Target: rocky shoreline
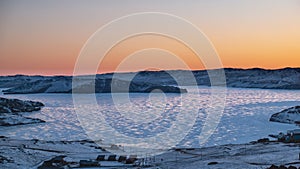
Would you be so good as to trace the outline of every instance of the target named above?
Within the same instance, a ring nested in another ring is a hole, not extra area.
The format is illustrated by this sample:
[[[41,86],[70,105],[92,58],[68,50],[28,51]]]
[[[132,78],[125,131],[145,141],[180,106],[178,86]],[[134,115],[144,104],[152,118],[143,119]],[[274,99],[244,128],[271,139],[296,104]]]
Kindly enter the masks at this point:
[[[28,112],[39,111],[44,105],[44,104],[40,102],[28,101],[24,101],[17,99],[9,99],[0,97],[0,126],[11,126],[28,124],[41,123],[46,122],[42,120],[34,118],[26,117],[25,117],[21,114],[24,112]]]
[[[0,168],[21,168],[19,169],[28,168],[48,169],[51,168],[69,168],[94,167],[104,166],[109,167],[121,167],[132,166],[136,159],[129,156],[123,157],[117,156],[107,151],[92,141],[88,140],[68,141],[46,141],[34,139],[30,140],[26,140],[18,139],[8,138],[4,136],[0,136]]]
[[[245,144],[233,144],[209,147],[197,148],[179,148],[171,149],[160,155],[144,158],[137,158],[134,155],[122,156],[115,155],[105,150],[105,147],[102,147],[90,140],[68,141],[47,141],[32,139],[34,140],[25,140],[9,138],[0,135],[0,168],[36,168],[40,169],[59,168],[86,168],[90,167],[111,168],[138,168],[145,167],[153,169],[162,169],[189,168],[193,169],[204,168],[215,169],[220,168],[241,169],[239,168],[252,169],[265,169],[276,166],[295,167],[300,167],[299,152],[300,143],[283,143],[275,141],[257,141]]]

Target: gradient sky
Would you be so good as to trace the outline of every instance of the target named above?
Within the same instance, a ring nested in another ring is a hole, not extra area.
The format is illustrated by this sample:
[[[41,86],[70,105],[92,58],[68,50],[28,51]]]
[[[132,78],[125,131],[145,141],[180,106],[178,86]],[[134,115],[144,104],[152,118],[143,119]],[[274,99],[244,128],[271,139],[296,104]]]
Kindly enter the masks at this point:
[[[186,19],[195,25],[204,32],[214,45],[219,55],[224,67],[233,67],[244,68],[259,67],[271,69],[286,67],[300,67],[300,0],[218,0],[214,1],[188,0],[153,0],[149,1],[133,0],[43,0],[28,0],[24,1],[16,0],[0,0],[0,75],[15,74],[42,74],[47,75],[72,74],[79,52],[89,37],[98,29],[105,24],[117,18],[136,12],[161,12],[173,14]],[[114,47],[107,55],[100,66],[99,72],[106,72],[113,71],[119,66],[125,71],[132,71],[155,67],[168,69],[185,68],[178,60],[182,60],[192,69],[204,69],[201,61],[197,60],[193,53],[173,40],[168,38],[152,36],[132,37]],[[120,63],[125,56],[129,58],[122,62],[122,67]],[[166,52],[171,49],[174,53]],[[140,51],[132,54],[133,51]]]

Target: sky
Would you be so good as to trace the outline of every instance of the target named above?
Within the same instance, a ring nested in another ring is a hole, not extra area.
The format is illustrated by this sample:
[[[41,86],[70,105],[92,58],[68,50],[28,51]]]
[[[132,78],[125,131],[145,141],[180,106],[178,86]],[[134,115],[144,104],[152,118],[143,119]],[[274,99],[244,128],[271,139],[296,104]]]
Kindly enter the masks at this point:
[[[213,1],[207,0],[153,0],[149,1],[133,0],[42,0],[28,0],[24,1],[14,0],[0,0],[0,75],[26,74],[57,75],[71,75],[80,52],[86,42],[93,33],[106,24],[118,18],[131,14],[141,12],[160,12],[175,15],[187,20],[203,32],[214,46],[219,55],[222,67],[247,68],[259,67],[269,69],[288,67],[300,67],[300,0],[217,0]],[[99,73],[117,71],[134,71],[148,69],[206,69],[204,65],[193,52],[181,43],[171,38],[154,35],[143,35],[130,37],[115,45],[107,54],[97,69]]]

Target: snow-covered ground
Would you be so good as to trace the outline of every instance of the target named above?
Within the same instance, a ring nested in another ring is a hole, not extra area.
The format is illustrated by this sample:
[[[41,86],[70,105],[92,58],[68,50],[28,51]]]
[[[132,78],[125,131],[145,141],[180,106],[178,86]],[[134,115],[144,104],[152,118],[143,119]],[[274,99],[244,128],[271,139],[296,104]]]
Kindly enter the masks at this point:
[[[207,115],[205,110],[209,108],[211,88],[200,86],[197,96],[197,88],[193,87],[187,87],[188,91],[182,99],[187,99],[182,103],[187,103],[186,108],[179,113],[191,110],[195,110],[199,107],[198,117],[192,129],[187,132],[187,136],[175,146],[181,150],[175,151],[170,150],[154,158],[164,158],[158,165],[162,168],[243,168],[265,168],[272,164],[284,164],[297,162],[299,150],[298,145],[277,143],[261,144],[243,144],[262,138],[266,137],[270,134],[276,134],[297,128],[295,125],[269,122],[271,115],[293,106],[300,105],[300,91],[296,90],[277,90],[255,89],[227,88],[226,106],[222,117],[218,126],[212,135],[202,147],[199,144],[199,136]],[[47,122],[45,123],[0,128],[0,135],[10,137],[7,142],[2,139],[1,144],[5,144],[10,146],[1,145],[1,156],[14,158],[19,163],[28,162],[28,166],[40,164],[40,160],[48,160],[61,153],[52,154],[43,150],[26,149],[26,145],[33,146],[34,144],[27,140],[33,139],[46,140],[45,144],[39,143],[37,147],[47,150],[52,143],[51,149],[60,150],[68,149],[67,154],[90,152],[94,156],[88,159],[95,159],[96,156],[102,153],[101,151],[93,154],[95,150],[87,145],[80,149],[80,145],[65,144],[71,146],[62,148],[60,140],[75,141],[89,139],[81,125],[75,112],[74,106],[71,94],[27,94],[25,95],[5,95],[5,97],[27,100],[39,101],[45,103],[45,107],[41,111],[28,113],[23,114],[27,117],[38,118]],[[110,118],[111,122],[120,123],[126,130],[118,130],[126,134],[134,134],[138,125],[127,123],[115,115],[116,110],[125,111],[125,115],[142,115],[144,121],[150,121],[154,118],[161,118],[161,112],[148,111],[152,109],[161,108],[156,103],[156,95],[136,93],[130,95],[130,100],[134,103],[131,107],[121,106],[117,110],[109,94],[95,94],[99,105],[98,110],[91,106],[86,108],[86,112],[111,114]],[[168,114],[178,113],[175,105],[179,105],[180,95],[167,93],[165,101],[159,104],[168,104]],[[163,121],[171,124],[174,122],[171,117]],[[180,152],[183,148],[198,148],[195,150],[190,149],[186,152]],[[22,140],[26,140],[21,141],[16,145],[9,140]],[[0,168],[5,168],[8,164],[0,164]],[[217,162],[217,164],[207,165],[211,162]],[[139,128],[140,131],[145,131],[145,128]],[[91,129],[101,131],[101,128]],[[15,157],[12,153],[21,155]],[[120,165],[118,163],[108,165]],[[53,141],[58,141],[53,145]],[[25,144],[25,148],[20,145]],[[175,159],[181,159],[181,162]]]
[[[74,166],[78,166],[79,161],[82,160],[96,159],[98,155],[104,155],[108,156],[113,154],[105,151],[96,144],[92,142],[87,140],[77,141],[54,141],[32,140],[13,139],[7,138],[0,138],[0,152],[1,150],[0,159],[0,168],[4,169],[15,168],[13,169],[21,168],[19,169],[35,168],[42,165],[44,160],[45,161],[49,160],[57,156],[66,156],[65,161],[75,162]],[[114,162],[113,164],[118,162]]]
[[[125,161],[131,158],[125,155],[123,160],[120,160],[120,156],[115,156],[96,144],[87,140],[77,141],[53,141],[31,140],[25,140],[6,138],[0,138],[0,168],[7,169],[13,168],[17,169],[32,168],[36,168],[40,166],[48,167],[52,166],[63,167],[88,168],[83,166],[82,160],[86,160],[85,163],[101,166],[101,168],[139,168],[142,166],[133,166],[138,164],[153,169],[221,169],[225,168],[236,169],[265,169],[273,164],[278,165],[293,166],[300,167],[299,153],[300,143],[290,143],[268,142],[260,143],[256,142],[244,144],[230,144],[219,146],[215,146],[203,148],[183,149],[172,149],[160,155],[138,159],[133,163],[126,164]]]
[[[181,150],[177,151],[171,151],[155,158],[159,159],[163,159],[163,163],[158,162],[158,164],[161,168],[165,168],[174,169],[176,168],[197,169],[201,168],[210,169],[228,168],[233,169],[259,169],[266,168],[274,164],[278,166],[281,165],[289,166],[291,165],[296,166],[300,166],[299,153],[299,144],[288,144],[271,142],[269,143],[239,144],[233,145],[233,144],[218,146],[204,148],[198,149]]]

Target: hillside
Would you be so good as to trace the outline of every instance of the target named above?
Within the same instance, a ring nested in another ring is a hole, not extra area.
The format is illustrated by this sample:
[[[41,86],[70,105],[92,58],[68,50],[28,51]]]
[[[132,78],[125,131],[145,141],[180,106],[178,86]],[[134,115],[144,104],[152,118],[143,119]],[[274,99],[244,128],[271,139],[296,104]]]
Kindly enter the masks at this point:
[[[206,70],[192,71],[192,75],[194,75],[195,79],[190,78],[191,72],[184,70],[173,70],[169,71],[143,71],[135,73],[120,73],[100,74],[96,75],[95,84],[91,84],[91,80],[92,76],[84,76],[76,77],[80,81],[77,85],[72,87],[72,76],[28,76],[24,75],[8,76],[0,76],[0,88],[9,88],[3,91],[6,94],[39,93],[71,93],[74,89],[81,93],[87,93],[94,92],[94,87],[96,93],[125,92],[150,92],[154,89],[159,89],[165,92],[178,93],[187,91],[174,86],[183,86],[200,85],[211,86],[210,79]],[[240,69],[226,68],[224,71],[226,78],[226,87],[251,88],[274,89],[287,89],[300,90],[300,68],[288,68],[272,70],[268,70],[256,68],[252,69]],[[224,84],[220,75],[220,69],[209,70],[210,74],[214,76],[213,79],[222,85]],[[117,74],[117,79],[112,77]],[[111,85],[114,90],[111,92]]]

